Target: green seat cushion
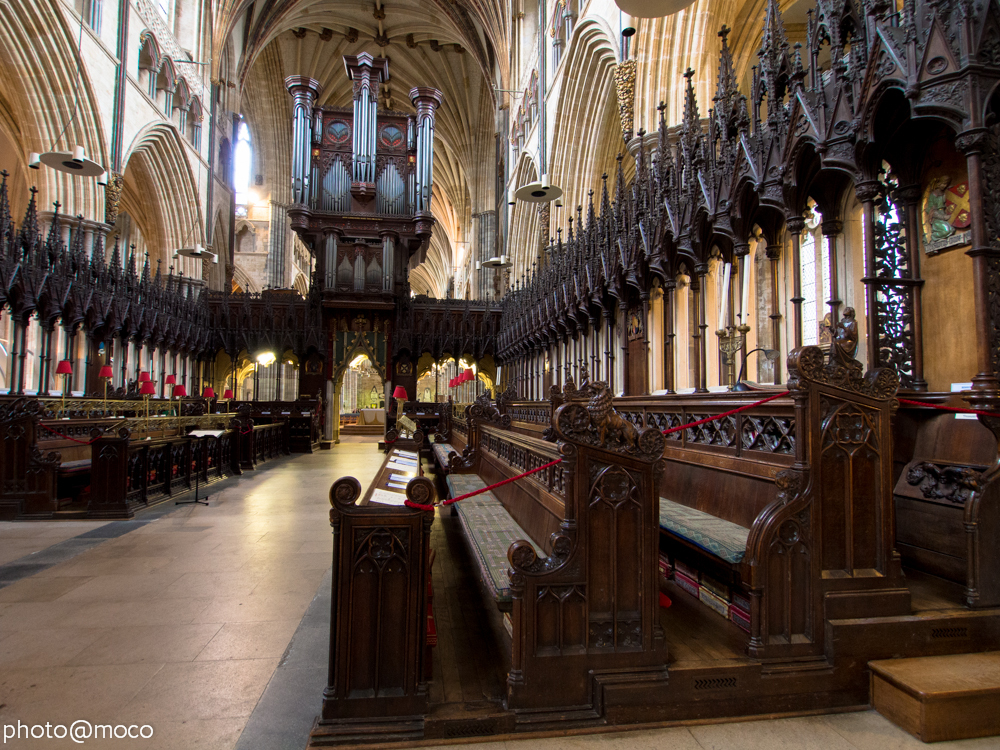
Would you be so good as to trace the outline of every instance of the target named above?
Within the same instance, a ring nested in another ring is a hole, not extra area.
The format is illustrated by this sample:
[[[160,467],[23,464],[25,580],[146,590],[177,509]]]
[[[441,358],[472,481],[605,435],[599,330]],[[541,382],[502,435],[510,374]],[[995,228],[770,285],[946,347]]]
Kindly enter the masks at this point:
[[[744,558],[749,529],[700,511],[660,497],[660,509],[659,522],[661,527],[679,537],[730,563],[738,563]]]
[[[525,540],[530,542],[539,556],[544,556],[543,552],[509,514],[492,492],[485,493],[460,501],[455,505],[463,530],[480,571],[480,575],[487,589],[497,602],[510,602],[509,564],[506,552],[515,541]],[[484,482],[476,475],[449,475],[446,479],[452,498],[485,487]]]

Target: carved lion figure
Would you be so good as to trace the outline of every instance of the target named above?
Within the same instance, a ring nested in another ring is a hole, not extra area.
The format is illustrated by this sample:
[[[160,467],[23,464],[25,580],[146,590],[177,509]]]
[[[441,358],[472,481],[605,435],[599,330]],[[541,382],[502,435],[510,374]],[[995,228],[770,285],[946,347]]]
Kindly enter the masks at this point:
[[[635,449],[638,437],[638,430],[633,424],[622,417],[615,411],[612,405],[612,395],[606,383],[598,382],[590,385],[594,393],[589,402],[587,408],[594,426],[598,431],[598,441],[601,446],[607,445],[609,438],[617,438],[630,449]]]

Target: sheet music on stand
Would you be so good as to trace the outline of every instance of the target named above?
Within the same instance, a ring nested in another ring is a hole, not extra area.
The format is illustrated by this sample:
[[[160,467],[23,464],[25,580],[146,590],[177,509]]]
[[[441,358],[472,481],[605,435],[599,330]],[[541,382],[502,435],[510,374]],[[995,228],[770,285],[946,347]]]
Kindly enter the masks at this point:
[[[404,493],[378,489],[375,489],[368,501],[383,504],[397,506],[404,506],[406,498]]]
[[[202,438],[205,437],[215,437],[217,438],[224,434],[225,430],[194,430],[188,433],[188,437]]]

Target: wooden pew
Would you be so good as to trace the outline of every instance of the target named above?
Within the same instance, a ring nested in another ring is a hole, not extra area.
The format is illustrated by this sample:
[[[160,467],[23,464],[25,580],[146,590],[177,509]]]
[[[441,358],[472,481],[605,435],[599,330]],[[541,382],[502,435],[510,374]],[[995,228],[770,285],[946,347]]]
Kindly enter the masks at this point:
[[[137,510],[194,489],[196,483],[205,484],[252,469],[264,461],[288,453],[288,424],[282,422],[266,425],[254,425],[250,418],[235,414],[221,436],[196,439],[184,435],[154,440],[133,440],[127,427],[105,433],[95,430],[92,447],[91,493],[87,516],[94,518],[131,518]]]
[[[627,425],[612,409],[594,410],[594,401],[610,406],[611,396],[605,383],[589,383],[565,393],[555,409],[547,440],[512,432],[503,397],[492,405],[485,396],[467,409],[469,442],[460,461],[467,473],[453,472],[446,478],[453,497],[554,462],[560,462],[522,479],[455,504],[486,595],[505,616],[500,636],[509,638],[510,656],[506,702],[518,728],[543,727],[566,721],[616,720],[617,716],[653,715],[666,687],[666,647],[659,619],[657,487],[664,442],[661,432]]]
[[[318,449],[322,433],[323,401],[318,397],[303,397],[293,401],[231,401],[225,407],[228,412],[246,412],[254,420],[255,424],[287,423],[289,436],[288,446],[291,453],[311,453]],[[218,414],[219,403],[215,403],[215,407]]]
[[[462,460],[465,456],[469,445],[469,411],[473,405],[469,404],[449,403],[447,411],[447,418],[440,423],[435,434],[431,450],[439,472],[443,475],[453,471],[458,472],[469,470],[467,463]]]
[[[708,577],[709,585],[730,589],[746,616],[747,653],[755,658],[780,660],[821,659],[825,651],[825,622],[834,619],[909,615],[912,608],[895,545],[892,481],[891,419],[898,380],[890,370],[864,371],[854,357],[849,320],[840,323],[838,342],[829,353],[812,346],[796,350],[789,358],[789,395],[750,411],[670,434],[665,442],[659,510],[663,550],[670,560]],[[698,394],[614,399],[614,408],[633,425],[665,430],[720,414],[774,394],[761,391],[743,394]],[[516,429],[531,433],[546,410],[543,402],[515,402],[507,409]],[[556,407],[563,396],[557,387],[551,401]]]
[[[401,506],[372,501],[376,491],[393,489],[387,486],[395,453],[390,451],[368,490],[363,495],[360,483],[352,476],[336,480],[329,491],[330,521],[333,531],[333,584],[328,683],[323,695],[322,712],[311,732],[311,746],[331,745],[365,739],[392,741],[421,738],[428,698],[427,673],[429,536],[434,514]],[[419,475],[406,483],[405,498],[421,504],[433,503],[436,497],[434,483]]]
[[[966,605],[976,608],[1000,606],[1000,556],[997,552],[997,541],[1000,537],[1000,483],[994,470],[997,460],[997,440],[991,432],[976,419],[965,419],[931,408],[904,406],[898,411],[894,433],[895,463],[894,492],[897,546],[907,566],[962,585]],[[959,394],[919,394],[918,400],[963,408],[968,406]]]
[[[661,488],[661,524],[669,553],[741,592],[750,608],[748,653],[755,658],[781,660],[825,657],[828,620],[910,615],[910,598],[896,550],[892,494],[891,418],[899,379],[892,370],[878,369],[866,372],[853,357],[857,341],[849,340],[850,321],[842,321],[829,354],[814,346],[794,350],[788,358],[790,395],[765,407],[671,435],[663,455],[667,463]],[[643,422],[665,428],[728,410],[734,401],[706,397],[701,404],[641,414]]]
[[[42,408],[37,400],[28,398],[18,398],[0,403],[0,430],[2,434],[2,450],[0,454],[0,521],[33,516],[46,517],[58,509],[55,495],[57,471],[62,458],[58,452],[41,453],[37,444]]]

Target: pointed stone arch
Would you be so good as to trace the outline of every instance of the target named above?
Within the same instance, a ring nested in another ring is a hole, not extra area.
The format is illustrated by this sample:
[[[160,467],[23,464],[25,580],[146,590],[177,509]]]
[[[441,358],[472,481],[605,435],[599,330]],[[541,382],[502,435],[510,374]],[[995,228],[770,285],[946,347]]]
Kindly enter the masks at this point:
[[[512,263],[512,281],[520,278],[521,274],[529,270],[536,259],[541,247],[539,236],[541,224],[539,216],[539,204],[517,201],[512,211],[510,226],[508,250]],[[538,169],[533,158],[528,154],[522,154],[516,169],[513,185],[515,189],[539,179]]]
[[[7,131],[14,143],[14,161],[26,168],[28,153],[70,149],[81,144],[89,158],[106,167],[110,164],[100,115],[101,109],[95,97],[91,72],[86,66],[86,55],[78,71],[77,40],[80,26],[73,24],[73,14],[65,14],[59,0],[34,0],[26,3],[0,3],[0,100],[4,101],[8,123],[15,126]],[[25,173],[25,180],[39,188],[37,199],[40,210],[49,210],[55,200],[61,203],[61,212],[68,215],[80,214],[89,219],[104,220],[104,191],[95,178],[83,178],[46,168]],[[71,115],[77,102],[75,118]]]
[[[192,171],[189,154],[176,129],[162,121],[149,126],[138,134],[129,149],[126,164],[122,204],[139,224],[147,241],[151,258],[172,265],[187,276],[201,279],[202,271],[198,261],[180,257],[174,259],[173,254],[177,249],[197,243],[204,244],[204,225],[195,177]]]
[[[564,189],[563,210],[557,213],[553,208],[553,237],[557,226],[566,229],[568,217],[578,205],[586,205],[588,190],[599,191],[602,173],[613,174],[616,167],[615,158],[619,152],[624,151],[614,78],[617,63],[616,50],[604,19],[588,18],[575,29],[566,53],[565,70],[574,72],[564,77],[559,90],[553,126],[553,144],[549,170],[553,183]]]

